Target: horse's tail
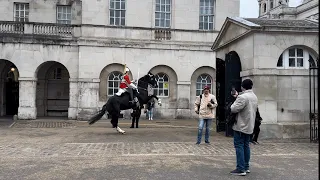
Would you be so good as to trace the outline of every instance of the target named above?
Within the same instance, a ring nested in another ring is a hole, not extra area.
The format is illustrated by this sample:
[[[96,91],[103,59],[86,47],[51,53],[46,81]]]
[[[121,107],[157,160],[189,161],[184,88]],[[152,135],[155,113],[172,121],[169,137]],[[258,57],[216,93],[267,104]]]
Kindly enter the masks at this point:
[[[91,125],[98,121],[99,120],[100,120],[107,110],[107,102],[102,108],[99,112],[98,110],[98,113],[91,118],[89,122],[89,125]]]

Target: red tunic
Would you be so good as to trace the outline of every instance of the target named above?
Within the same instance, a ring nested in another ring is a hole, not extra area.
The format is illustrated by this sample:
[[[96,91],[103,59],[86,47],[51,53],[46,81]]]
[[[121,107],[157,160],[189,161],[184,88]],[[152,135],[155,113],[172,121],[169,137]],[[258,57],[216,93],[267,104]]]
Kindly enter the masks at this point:
[[[125,75],[122,80],[120,84],[120,88],[122,89],[127,88],[130,83],[131,85],[131,82],[129,76],[130,75]]]

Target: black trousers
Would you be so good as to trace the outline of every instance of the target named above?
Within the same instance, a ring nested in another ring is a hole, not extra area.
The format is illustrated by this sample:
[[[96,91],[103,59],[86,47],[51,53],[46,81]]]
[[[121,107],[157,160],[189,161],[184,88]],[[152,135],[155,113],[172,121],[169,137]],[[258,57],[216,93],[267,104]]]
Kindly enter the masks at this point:
[[[253,134],[251,136],[251,141],[253,141],[257,142],[260,131],[260,128],[261,122],[256,122],[255,125],[253,132]]]
[[[128,92],[130,96],[128,97],[130,98],[129,101],[132,101],[133,99],[133,92],[132,88],[127,88],[127,92]]]

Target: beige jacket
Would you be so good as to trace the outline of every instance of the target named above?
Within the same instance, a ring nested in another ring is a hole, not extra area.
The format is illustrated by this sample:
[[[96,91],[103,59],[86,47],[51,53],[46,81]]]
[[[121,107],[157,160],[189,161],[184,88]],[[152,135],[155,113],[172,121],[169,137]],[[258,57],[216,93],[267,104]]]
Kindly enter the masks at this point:
[[[233,125],[233,130],[241,132],[247,134],[252,134],[253,132],[255,121],[256,113],[258,105],[258,99],[256,95],[254,94],[252,90],[247,90],[242,93],[243,94],[238,95],[236,100],[235,101],[231,106],[231,112],[233,113],[237,113],[236,118],[237,121],[235,125]]]
[[[211,94],[208,94],[207,97],[203,94],[202,95],[201,103],[200,100],[200,96],[197,96],[194,105],[194,109],[196,113],[198,110],[198,105],[200,104],[199,113],[199,117],[200,119],[209,118],[211,119],[216,118],[216,114],[215,110],[217,106],[218,106],[217,101],[215,96]],[[213,100],[214,104],[210,103],[211,99]],[[209,107],[206,105],[210,104],[211,106]]]

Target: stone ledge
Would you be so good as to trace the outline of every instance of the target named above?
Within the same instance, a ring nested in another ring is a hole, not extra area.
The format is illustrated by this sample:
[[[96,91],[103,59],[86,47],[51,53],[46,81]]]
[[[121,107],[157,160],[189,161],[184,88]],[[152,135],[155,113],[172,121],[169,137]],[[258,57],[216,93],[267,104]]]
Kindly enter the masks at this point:
[[[260,132],[259,138],[262,139],[287,139],[298,138],[296,139],[303,138],[309,138],[310,134],[310,124],[305,122],[291,122],[293,123],[287,122],[289,123],[262,123],[260,127],[261,131]]]

